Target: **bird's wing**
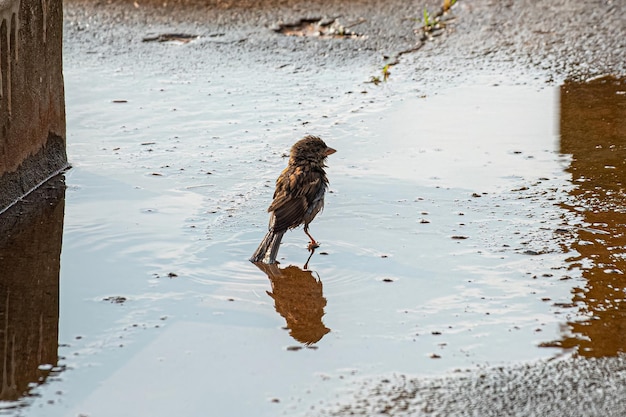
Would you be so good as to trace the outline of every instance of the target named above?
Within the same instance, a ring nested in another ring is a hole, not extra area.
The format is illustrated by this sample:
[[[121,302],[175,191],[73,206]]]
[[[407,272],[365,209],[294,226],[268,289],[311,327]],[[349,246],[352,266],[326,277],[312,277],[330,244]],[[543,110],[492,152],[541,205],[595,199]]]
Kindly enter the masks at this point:
[[[278,178],[274,195],[274,199],[267,211],[274,213],[273,229],[278,231],[285,230],[296,227],[303,222],[306,211],[315,198],[323,184],[321,176],[315,172],[301,167],[291,168],[287,167]]]

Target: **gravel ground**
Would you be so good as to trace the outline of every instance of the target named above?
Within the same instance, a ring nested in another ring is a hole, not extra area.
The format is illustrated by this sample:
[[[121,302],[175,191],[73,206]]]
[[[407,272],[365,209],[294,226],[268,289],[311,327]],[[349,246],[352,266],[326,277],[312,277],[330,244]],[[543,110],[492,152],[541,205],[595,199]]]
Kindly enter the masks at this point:
[[[457,16],[446,42],[439,42],[426,53],[426,61],[423,65],[424,57],[417,54],[411,57],[412,63],[422,75],[425,68],[436,68],[456,74],[477,71],[495,71],[505,74],[532,75],[546,81],[561,82],[566,79],[582,80],[605,74],[622,75],[626,73],[626,26],[624,22],[626,3],[621,1],[582,1],[560,0],[554,1],[542,0],[500,1],[481,0],[460,2],[453,12]]]
[[[609,416],[623,416],[626,409],[626,357],[620,356],[615,358],[585,359],[579,358],[535,364],[472,371],[455,377],[428,379],[412,379],[402,376],[366,383],[355,389],[353,402],[331,407],[319,415],[346,416],[373,416],[378,415],[407,416],[415,415],[434,416],[473,416],[477,417],[530,416],[544,417],[561,416],[580,417]]]

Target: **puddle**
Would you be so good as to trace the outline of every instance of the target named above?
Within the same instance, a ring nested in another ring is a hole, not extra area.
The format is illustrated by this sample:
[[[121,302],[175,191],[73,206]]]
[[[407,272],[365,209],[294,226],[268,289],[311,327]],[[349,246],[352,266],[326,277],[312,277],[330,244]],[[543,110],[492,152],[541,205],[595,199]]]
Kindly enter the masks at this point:
[[[361,84],[369,76],[366,67],[352,73],[325,68],[312,72],[271,73],[226,62],[207,76],[206,50],[184,49],[196,42],[160,52],[174,61],[184,55],[194,64],[181,74],[161,65],[159,58],[139,69],[118,57],[105,64],[97,57],[78,58],[69,51],[65,67],[69,155],[74,168],[66,174],[65,215],[61,196],[46,216],[57,220],[37,232],[60,245],[59,227],[63,224],[62,252],[51,251],[45,265],[14,269],[34,280],[39,270],[47,270],[53,300],[34,319],[31,312],[4,314],[4,321],[21,314],[31,323],[28,332],[46,345],[58,336],[58,351],[29,360],[17,386],[4,370],[3,387],[14,386],[24,397],[4,397],[6,407],[24,407],[19,413],[35,416],[88,415],[206,415],[208,399],[212,415],[316,415],[349,383],[397,373],[430,377],[482,366],[505,366],[574,354],[602,356],[623,352],[621,340],[623,286],[618,279],[622,271],[621,169],[624,134],[624,82],[600,81],[586,85],[565,84],[562,88],[482,84],[446,88],[425,97],[397,83],[396,92]],[[286,162],[283,154],[304,133],[316,133],[339,152],[328,159],[330,186],[325,209],[310,226],[322,245],[309,261],[305,234],[298,229],[284,235],[280,266],[258,268],[247,260],[265,232],[273,182]],[[54,291],[58,293],[58,323],[55,318]],[[43,316],[53,321],[40,327]]]

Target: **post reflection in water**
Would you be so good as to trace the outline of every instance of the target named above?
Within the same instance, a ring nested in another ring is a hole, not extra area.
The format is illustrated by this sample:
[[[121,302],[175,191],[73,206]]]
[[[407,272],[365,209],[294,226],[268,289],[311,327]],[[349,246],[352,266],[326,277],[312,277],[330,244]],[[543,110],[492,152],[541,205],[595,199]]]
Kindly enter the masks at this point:
[[[59,281],[60,259],[63,225],[65,188],[63,176],[56,176],[0,216],[0,352],[2,364],[0,368],[0,401],[15,401],[26,395],[32,386],[43,383],[57,364],[59,306]]]
[[[561,340],[544,345],[576,350],[578,355],[591,357],[614,356],[621,352],[626,352],[626,126],[626,79],[606,77],[586,83],[566,82],[561,88],[560,100],[561,112],[560,118],[561,152],[572,155],[572,162],[568,170],[576,187],[570,192],[571,202],[562,206],[578,216],[582,221],[577,230],[577,236],[572,242],[571,247],[565,248],[575,255],[569,259],[572,268],[579,268],[586,282],[584,288],[574,288],[572,303],[578,310],[579,320],[567,323],[568,330]]]
[[[310,345],[318,342],[330,331],[322,321],[326,300],[323,295],[323,284],[313,271],[293,265],[282,268],[277,264],[267,264],[258,261],[255,265],[267,275],[271,283],[272,292],[268,291],[268,295],[274,299],[276,311],[285,319],[291,336],[296,340],[306,345]]]

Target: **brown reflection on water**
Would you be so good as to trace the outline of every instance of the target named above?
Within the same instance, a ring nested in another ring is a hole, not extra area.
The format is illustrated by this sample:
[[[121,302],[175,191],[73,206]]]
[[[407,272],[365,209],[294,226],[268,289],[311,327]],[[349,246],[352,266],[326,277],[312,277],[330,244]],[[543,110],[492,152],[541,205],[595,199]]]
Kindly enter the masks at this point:
[[[41,384],[50,373],[49,367],[39,367],[44,364],[53,366],[57,364],[59,303],[59,281],[60,259],[63,225],[65,186],[62,176],[56,176],[36,191],[28,195],[25,200],[15,205],[0,216],[0,401],[14,401],[28,393],[30,383]]]
[[[326,300],[323,295],[323,285],[320,279],[315,277],[312,271],[300,268],[294,265],[282,268],[277,264],[266,264],[259,262],[254,264],[267,275],[271,283],[272,291],[266,293],[274,299],[276,311],[285,319],[291,336],[296,340],[306,345],[314,344],[330,331],[322,321]]]
[[[567,82],[560,88],[560,113],[561,153],[573,155],[569,170],[576,188],[571,191],[572,203],[562,206],[578,215],[584,222],[577,232],[577,237],[569,249],[577,255],[569,259],[572,266],[580,268],[586,281],[584,288],[575,288],[572,301],[581,315],[588,318],[568,323],[569,334],[562,339],[546,345],[576,349],[578,355],[594,357],[613,356],[626,350],[626,110],[626,80],[607,77],[586,83]]]

